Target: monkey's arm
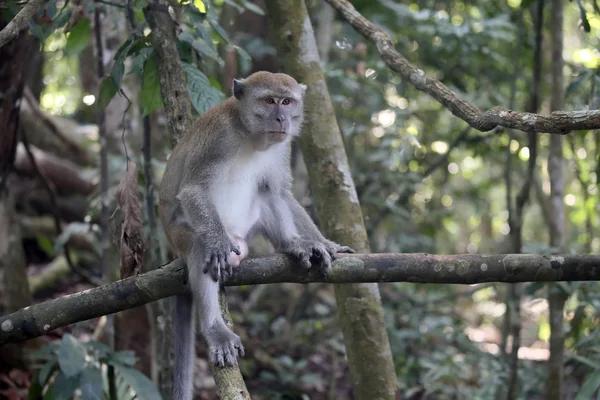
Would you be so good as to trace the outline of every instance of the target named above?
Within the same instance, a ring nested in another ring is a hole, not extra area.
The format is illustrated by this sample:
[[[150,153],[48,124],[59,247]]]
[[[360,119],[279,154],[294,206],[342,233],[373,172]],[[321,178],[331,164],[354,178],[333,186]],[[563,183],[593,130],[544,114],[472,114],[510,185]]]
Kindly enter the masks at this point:
[[[214,280],[218,280],[219,276],[223,278],[231,274],[230,253],[233,252],[239,255],[240,249],[235,242],[231,240],[219,217],[216,207],[207,196],[208,191],[201,185],[196,185],[188,184],[181,189],[176,197],[179,204],[179,210],[175,211],[174,220],[176,224],[182,218],[194,234],[194,241],[198,240],[203,244],[204,248],[203,254],[205,258],[204,261]]]
[[[312,266],[311,259],[317,261],[327,273],[331,268],[331,262],[335,257],[336,253],[354,253],[352,249],[346,246],[342,246],[325,238],[318,229],[302,206],[298,203],[289,190],[284,189],[278,195],[270,194],[266,197],[265,208],[262,212],[261,231],[274,245],[280,252],[291,255],[299,260],[303,267],[308,268]]]

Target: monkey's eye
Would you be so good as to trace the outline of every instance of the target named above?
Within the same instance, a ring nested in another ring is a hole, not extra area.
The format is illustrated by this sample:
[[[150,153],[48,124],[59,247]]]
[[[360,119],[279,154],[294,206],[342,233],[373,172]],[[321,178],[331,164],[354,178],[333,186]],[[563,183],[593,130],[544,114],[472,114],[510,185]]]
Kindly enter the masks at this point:
[[[282,101],[282,105],[289,105],[291,102],[291,100],[287,98]]]
[[[266,103],[269,104],[273,104],[275,103],[274,99],[269,97],[269,98],[266,99]]]

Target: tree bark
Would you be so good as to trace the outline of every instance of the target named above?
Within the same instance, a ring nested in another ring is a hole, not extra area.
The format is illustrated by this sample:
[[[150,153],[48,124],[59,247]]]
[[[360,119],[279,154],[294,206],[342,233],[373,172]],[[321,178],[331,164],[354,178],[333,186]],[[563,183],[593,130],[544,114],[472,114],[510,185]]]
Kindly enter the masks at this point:
[[[550,334],[549,344],[550,352],[548,363],[547,398],[551,400],[561,400],[563,396],[564,366],[564,344],[565,336],[563,324],[564,316],[564,307],[567,295],[559,285],[549,283],[548,291]],[[565,209],[563,201],[565,186],[563,170],[563,138],[553,134],[550,139],[550,146],[548,160],[548,171],[550,183],[550,246],[553,252],[562,253],[564,249]],[[563,0],[552,0],[551,4],[552,76],[552,87],[551,110],[558,111],[564,109],[564,84],[563,71],[564,67],[563,54]]]
[[[25,259],[21,240],[21,232],[15,209],[14,198],[7,183],[8,175],[14,166],[19,126],[19,112],[27,70],[27,55],[31,44],[30,37],[26,31],[17,31],[16,38],[0,49],[0,59],[11,61],[0,63],[0,125],[2,132],[0,136],[0,305],[7,312],[13,312],[32,303],[28,285]],[[24,361],[24,352],[22,347],[10,345],[0,350],[0,358],[9,365],[22,365]],[[3,32],[8,28],[4,27]]]
[[[341,135],[321,68],[315,37],[304,1],[287,0],[266,3],[269,18],[279,57],[283,61],[283,69],[299,81],[308,85],[305,102],[306,106],[304,132],[300,139],[300,145],[309,171],[310,185],[321,230],[329,238],[361,252],[369,252],[369,247],[361,209],[350,171]],[[394,399],[398,390],[393,360],[386,329],[378,284],[356,283],[335,286],[336,300],[354,392],[357,399]]]
[[[397,282],[455,284],[471,284],[489,282],[543,282],[566,281],[600,281],[600,255],[556,256],[525,254],[474,255],[384,254],[341,255],[333,263],[333,273],[326,278],[317,271],[305,271],[290,258],[283,255],[246,259],[223,284],[227,286],[235,286],[276,283],[300,283],[323,282],[341,284],[356,282]],[[0,344],[34,338],[62,326],[131,308],[188,291],[186,272],[183,262],[176,260],[160,268],[130,278],[30,306],[11,314],[0,317]]]

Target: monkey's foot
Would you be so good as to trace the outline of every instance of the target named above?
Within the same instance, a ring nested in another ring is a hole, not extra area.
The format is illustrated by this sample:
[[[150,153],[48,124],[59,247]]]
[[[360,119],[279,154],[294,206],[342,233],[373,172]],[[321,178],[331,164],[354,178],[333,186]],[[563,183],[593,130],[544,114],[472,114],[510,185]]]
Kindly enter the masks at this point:
[[[244,356],[244,348],[238,335],[234,333],[222,323],[216,323],[213,327],[209,329],[205,335],[209,348],[209,353],[210,361],[214,364],[222,367],[235,365],[238,356]]]
[[[304,268],[309,269],[314,265],[318,265],[325,274],[328,274],[331,270],[332,257],[327,247],[327,243],[322,243],[318,241],[302,240],[297,240],[286,245],[282,250],[282,252],[296,258]]]

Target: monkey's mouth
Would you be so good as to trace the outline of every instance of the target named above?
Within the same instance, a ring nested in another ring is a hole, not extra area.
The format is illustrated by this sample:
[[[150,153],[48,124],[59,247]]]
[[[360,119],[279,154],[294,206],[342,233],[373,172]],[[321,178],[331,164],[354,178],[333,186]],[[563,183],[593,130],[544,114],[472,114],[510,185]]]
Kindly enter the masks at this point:
[[[268,134],[270,139],[274,141],[282,141],[287,137],[287,133],[284,132],[280,132],[272,131],[267,133]]]

